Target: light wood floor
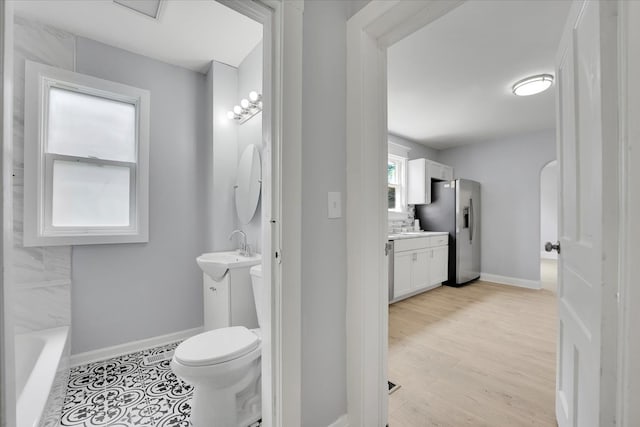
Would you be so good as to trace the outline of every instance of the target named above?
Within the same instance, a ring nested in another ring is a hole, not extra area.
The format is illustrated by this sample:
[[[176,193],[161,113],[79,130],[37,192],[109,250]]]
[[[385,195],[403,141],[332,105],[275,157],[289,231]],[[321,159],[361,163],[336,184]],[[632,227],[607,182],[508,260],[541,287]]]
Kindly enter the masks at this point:
[[[547,290],[536,291],[482,282],[476,282],[461,288],[443,287],[391,305],[389,310],[389,379],[402,387],[389,398],[389,427],[412,426],[480,426],[503,427],[534,426],[556,426],[554,412],[556,323],[557,319],[555,294]]]

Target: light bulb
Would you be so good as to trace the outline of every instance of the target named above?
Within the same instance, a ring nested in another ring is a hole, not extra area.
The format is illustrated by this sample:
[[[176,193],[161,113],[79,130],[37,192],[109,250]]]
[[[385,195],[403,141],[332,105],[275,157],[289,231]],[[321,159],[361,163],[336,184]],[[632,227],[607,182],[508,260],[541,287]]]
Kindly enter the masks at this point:
[[[237,106],[234,106],[233,111],[235,114],[240,115],[243,111],[243,110],[239,105],[235,105]]]
[[[226,115],[229,120],[233,120],[235,117],[235,113],[232,111],[228,111]]]
[[[257,92],[255,91],[251,91],[249,94],[249,98],[252,102],[256,102],[259,98],[259,96]]]
[[[247,109],[248,108],[250,104],[248,100],[246,99],[242,99],[240,103],[241,107],[245,109]]]

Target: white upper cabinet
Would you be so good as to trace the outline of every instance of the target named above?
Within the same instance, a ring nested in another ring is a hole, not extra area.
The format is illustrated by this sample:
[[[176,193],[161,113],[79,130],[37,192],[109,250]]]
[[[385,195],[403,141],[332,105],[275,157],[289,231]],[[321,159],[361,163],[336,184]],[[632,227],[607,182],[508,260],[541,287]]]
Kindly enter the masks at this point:
[[[408,161],[408,204],[427,204],[431,203],[431,180],[453,180],[453,168],[427,159],[422,158]]]

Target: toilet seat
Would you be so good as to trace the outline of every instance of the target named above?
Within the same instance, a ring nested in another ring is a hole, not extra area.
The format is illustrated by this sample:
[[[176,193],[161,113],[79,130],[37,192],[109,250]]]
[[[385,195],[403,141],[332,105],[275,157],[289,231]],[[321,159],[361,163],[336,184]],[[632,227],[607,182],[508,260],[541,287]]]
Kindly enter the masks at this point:
[[[174,356],[176,361],[184,365],[193,367],[213,365],[223,363],[240,357],[251,352],[259,346],[260,340],[258,336],[253,332],[242,326],[234,326],[236,327],[221,328],[196,335],[186,340],[177,347]]]

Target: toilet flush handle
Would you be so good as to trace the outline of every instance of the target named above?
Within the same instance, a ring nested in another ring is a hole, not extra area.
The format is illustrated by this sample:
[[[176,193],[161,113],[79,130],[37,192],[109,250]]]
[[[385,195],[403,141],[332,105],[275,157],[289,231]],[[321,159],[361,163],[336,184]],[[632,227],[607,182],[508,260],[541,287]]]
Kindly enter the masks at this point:
[[[214,292],[215,292],[218,290],[214,287],[212,286],[208,288],[210,289],[210,290]]]

